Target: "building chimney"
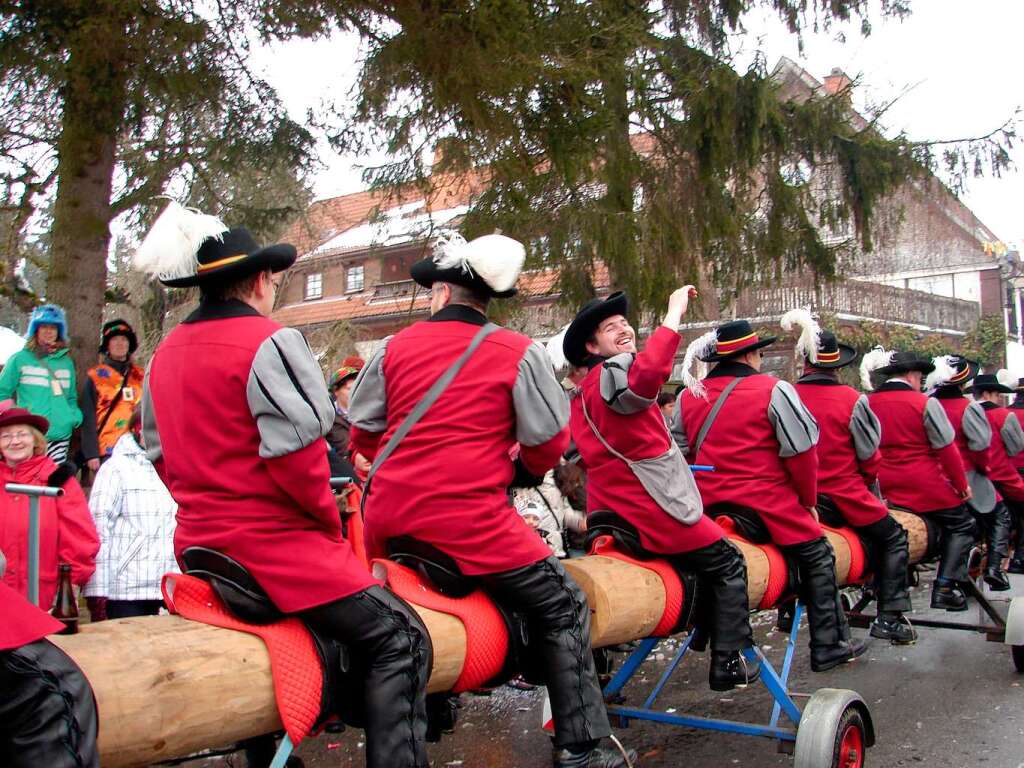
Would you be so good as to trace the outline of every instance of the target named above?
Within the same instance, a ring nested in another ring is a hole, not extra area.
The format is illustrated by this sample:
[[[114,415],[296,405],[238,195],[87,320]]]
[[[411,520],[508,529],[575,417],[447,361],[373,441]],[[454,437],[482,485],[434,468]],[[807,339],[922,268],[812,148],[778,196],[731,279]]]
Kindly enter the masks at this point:
[[[843,95],[848,100],[850,99],[853,82],[840,68],[837,67],[832,69],[830,74],[824,78],[824,88],[827,94],[831,96],[839,94]]]

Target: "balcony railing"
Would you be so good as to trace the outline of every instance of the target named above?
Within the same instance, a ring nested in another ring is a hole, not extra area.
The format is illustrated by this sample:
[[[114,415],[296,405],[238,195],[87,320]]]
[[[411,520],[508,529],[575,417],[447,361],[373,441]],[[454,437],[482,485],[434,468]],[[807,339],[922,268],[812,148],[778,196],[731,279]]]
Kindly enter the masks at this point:
[[[980,315],[980,305],[976,302],[952,298],[920,291],[861,281],[851,280],[828,285],[799,284],[757,288],[742,292],[738,300],[736,316],[741,317],[772,317],[793,307],[808,306],[815,310],[886,322],[900,322],[923,326],[929,329],[966,332],[974,327]]]
[[[402,298],[411,298],[414,293],[421,295],[427,291],[412,280],[405,280],[381,283],[374,285],[373,292],[369,300],[370,304],[376,301],[389,301]]]

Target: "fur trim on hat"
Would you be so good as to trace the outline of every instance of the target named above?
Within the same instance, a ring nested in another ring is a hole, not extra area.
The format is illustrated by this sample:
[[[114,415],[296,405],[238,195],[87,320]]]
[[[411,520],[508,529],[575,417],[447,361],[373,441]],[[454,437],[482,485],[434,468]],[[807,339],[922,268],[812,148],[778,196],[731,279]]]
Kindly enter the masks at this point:
[[[545,348],[557,378],[569,369],[570,365],[564,354],[563,343],[565,334],[571,323],[564,326],[549,339],[545,344]]]
[[[880,346],[876,346],[872,350],[865,354],[861,362],[860,368],[861,382],[865,391],[872,391],[874,388],[871,381],[871,372],[879,368],[885,367],[891,363],[892,357],[895,351],[888,351]]]
[[[438,269],[458,268],[468,275],[475,274],[494,291],[500,293],[514,288],[525,261],[525,247],[514,239],[498,234],[486,235],[467,242],[459,233],[451,232],[440,236],[433,249],[433,260]]]
[[[696,378],[691,371],[694,362],[709,356],[715,351],[717,343],[717,331],[713,329],[696,339],[687,346],[682,364],[682,371],[684,386],[696,397],[707,399],[706,389],[699,379],[700,372]]]
[[[926,376],[925,383],[925,387],[926,391],[931,391],[947,383],[956,375],[956,370],[951,363],[952,357],[945,355],[942,355],[932,358],[932,363],[936,368]]]
[[[204,241],[211,237],[220,239],[229,228],[218,218],[183,206],[172,199],[154,223],[134,255],[133,264],[136,269],[161,280],[179,279],[195,275],[198,267],[197,252]]]
[[[817,357],[821,330],[808,308],[796,308],[784,314],[780,321],[781,328],[789,333],[796,326],[800,327],[801,333],[795,345],[795,354],[798,359],[801,355],[813,364],[817,362]]]

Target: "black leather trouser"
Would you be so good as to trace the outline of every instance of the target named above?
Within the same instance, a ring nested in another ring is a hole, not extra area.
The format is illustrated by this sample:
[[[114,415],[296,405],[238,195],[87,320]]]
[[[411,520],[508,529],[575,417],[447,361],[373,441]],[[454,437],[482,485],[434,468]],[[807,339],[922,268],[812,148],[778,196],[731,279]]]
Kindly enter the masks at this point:
[[[746,565],[743,556],[733,544],[723,538],[715,543],[697,550],[668,556],[668,560],[678,568],[694,573],[698,580],[697,608],[696,624],[709,634],[712,649],[716,651],[740,651],[752,645],[752,633],[749,621],[749,608]]]
[[[1006,500],[1006,504],[1010,512],[1012,529],[1016,534],[1016,540],[1014,551],[1013,559],[1019,562],[1024,561],[1024,503]],[[1024,472],[1020,473],[1024,476]]]
[[[0,764],[8,768],[98,768],[99,762],[96,741],[98,724],[93,692],[84,675],[65,653],[45,639],[0,653]]]
[[[559,748],[582,744],[608,736],[611,731],[591,652],[589,608],[584,594],[559,561],[553,556],[521,568],[479,577],[487,592],[506,609],[520,612],[527,617],[532,647],[536,649],[550,700],[555,727],[554,745]]]
[[[928,512],[925,516],[939,526],[941,530],[940,557],[937,578],[960,582],[967,581],[969,577],[967,569],[968,557],[976,536],[976,525],[965,504],[954,508]]]
[[[984,514],[974,513],[974,517],[984,536],[988,551],[988,559],[989,567],[997,567],[1001,569],[1003,560],[1008,556],[1011,525],[1011,514],[1007,505],[1003,502],[998,502],[991,512]]]
[[[428,632],[416,613],[402,600],[383,588],[375,585],[345,598],[300,612],[296,615],[317,632],[347,645],[357,669],[365,669],[366,764],[368,768],[429,768],[425,742],[426,726],[425,691],[432,664],[432,648]]]
[[[799,582],[799,596],[807,610],[811,648],[825,648],[849,639],[849,628],[840,601],[835,569],[835,557],[831,546],[825,536],[802,543],[780,547],[790,560],[796,563]]]
[[[878,611],[904,612],[912,609],[908,587],[908,537],[904,528],[891,516],[887,515],[872,524],[854,528],[859,535],[870,542],[871,560],[871,570],[874,575]]]

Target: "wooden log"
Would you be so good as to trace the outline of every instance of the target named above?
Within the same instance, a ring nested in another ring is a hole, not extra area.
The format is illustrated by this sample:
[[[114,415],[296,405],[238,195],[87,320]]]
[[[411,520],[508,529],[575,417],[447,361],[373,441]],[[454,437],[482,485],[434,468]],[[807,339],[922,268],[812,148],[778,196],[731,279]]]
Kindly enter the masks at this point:
[[[261,640],[255,636],[187,621],[173,615],[116,620],[83,626],[79,635],[50,637],[79,665],[94,687],[100,715],[99,755],[104,768],[146,765],[212,747],[221,746],[281,728],[272,687],[269,656]],[[600,556],[565,561],[566,568],[586,592],[592,613],[592,641],[596,648],[646,637],[658,622],[664,609],[665,595],[660,579],[652,570]],[[417,609],[432,638],[435,659],[428,690],[449,691],[462,670],[466,651],[466,632],[459,619],[427,609]],[[750,604],[757,607],[765,593],[768,577],[768,559],[758,547],[736,541],[747,561]],[[927,533],[923,521],[912,515],[894,513],[909,533],[911,562],[918,562],[927,549]],[[849,569],[848,543],[832,540],[837,552],[837,568]],[[845,553],[845,566],[840,565],[840,549]]]

